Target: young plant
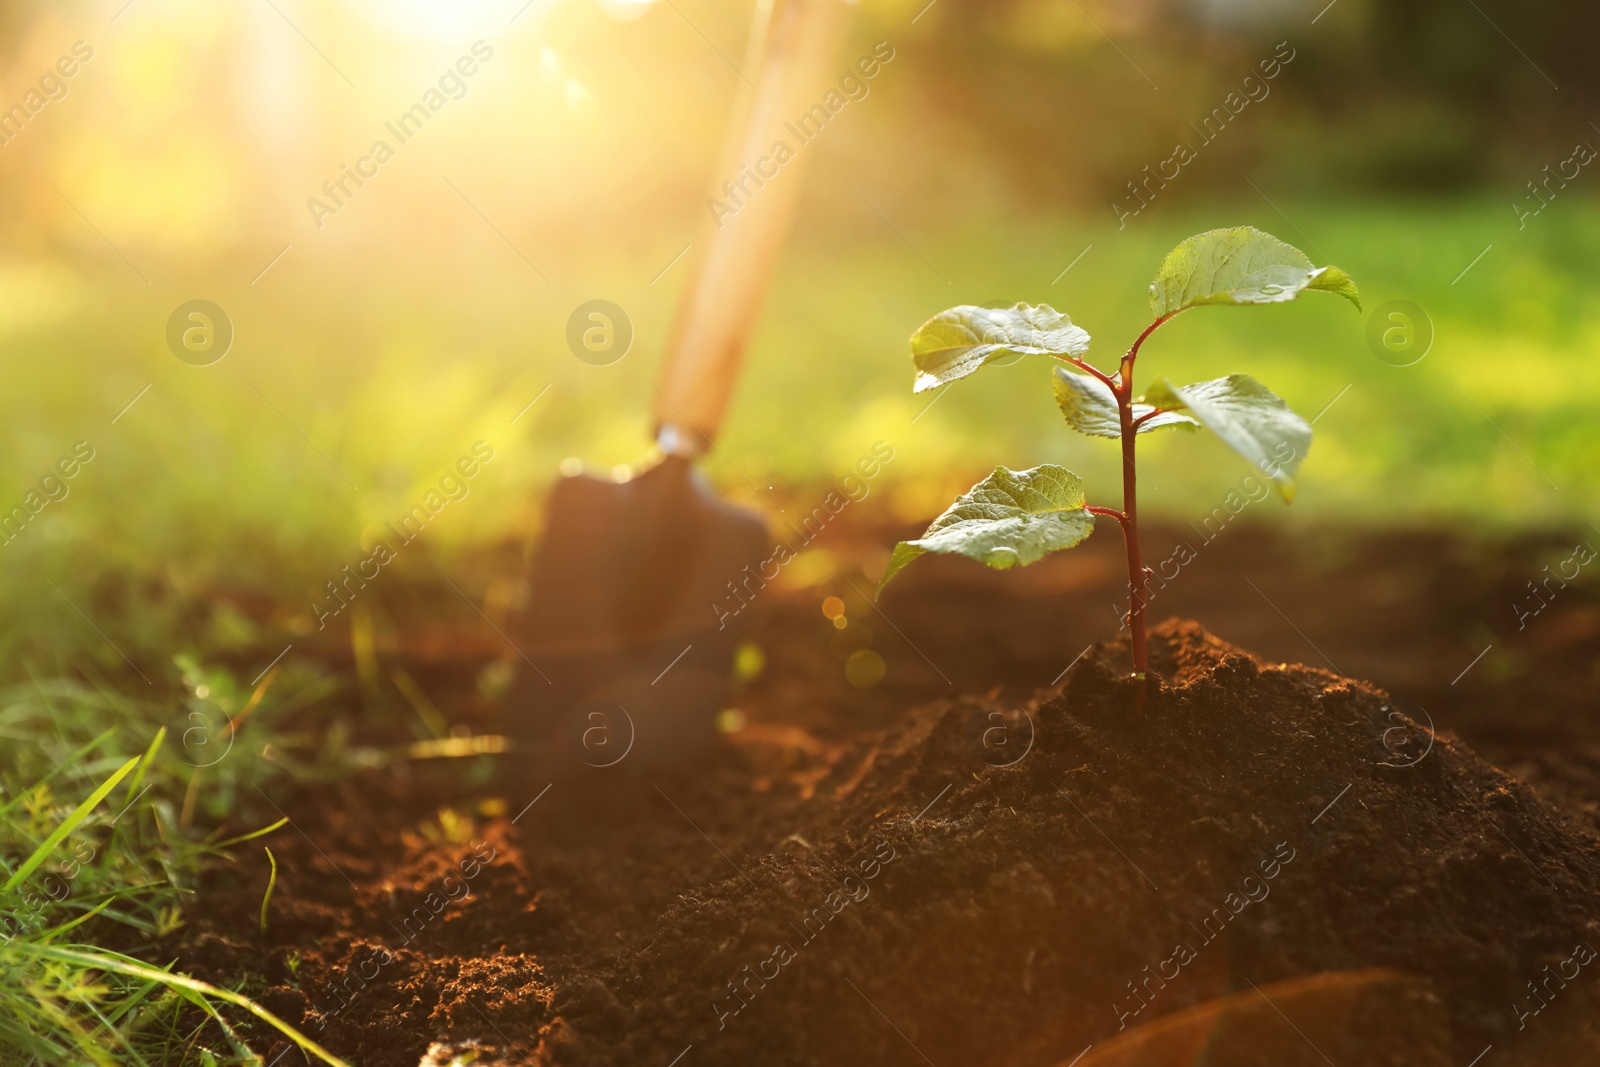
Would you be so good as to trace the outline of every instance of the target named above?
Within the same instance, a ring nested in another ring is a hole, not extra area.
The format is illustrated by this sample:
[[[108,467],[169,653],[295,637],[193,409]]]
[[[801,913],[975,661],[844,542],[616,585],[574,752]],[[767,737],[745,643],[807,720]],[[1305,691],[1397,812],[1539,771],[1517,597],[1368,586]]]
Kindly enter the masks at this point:
[[[1141,683],[1147,675],[1146,609],[1151,571],[1142,565],[1138,540],[1136,444],[1137,435],[1161,429],[1208,429],[1267,476],[1286,503],[1293,499],[1296,474],[1311,444],[1312,426],[1257,380],[1241,373],[1180,387],[1156,378],[1142,396],[1134,396],[1133,373],[1141,347],[1155,330],[1191,306],[1277,304],[1312,290],[1336,293],[1361,307],[1355,283],[1337,266],[1314,267],[1304,252],[1250,226],[1210,231],[1185,240],[1167,255],[1149,289],[1153,319],[1122,356],[1117,371],[1107,374],[1084,360],[1091,338],[1065,315],[1045,305],[1018,304],[1005,310],[961,305],[930,318],[911,338],[915,393],[942,387],[1006,356],[1043,355],[1071,366],[1054,368],[1055,398],[1070,427],[1086,435],[1120,440],[1123,462],[1121,510],[1087,504],[1081,479],[1071,471],[1049,464],[1018,472],[1000,466],[942,513],[919,539],[897,544],[878,591],[906,566],[927,552],[962,554],[1000,570],[1025,565],[1082,542],[1092,531],[1095,516],[1113,517],[1121,525],[1127,556],[1133,674]]]

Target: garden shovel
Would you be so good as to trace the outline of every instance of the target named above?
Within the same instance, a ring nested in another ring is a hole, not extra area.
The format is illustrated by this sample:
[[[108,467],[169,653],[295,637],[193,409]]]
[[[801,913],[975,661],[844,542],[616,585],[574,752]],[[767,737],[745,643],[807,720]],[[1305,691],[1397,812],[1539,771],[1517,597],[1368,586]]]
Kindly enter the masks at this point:
[[[635,768],[682,763],[711,745],[748,603],[759,594],[759,581],[748,577],[772,552],[762,518],[717,498],[693,463],[715,445],[768,279],[793,215],[805,150],[784,126],[810,110],[824,93],[849,11],[845,0],[761,0],[757,8],[741,96],[708,201],[710,218],[669,338],[655,389],[653,415],[660,462],[634,477],[616,482],[579,474],[558,481],[548,502],[545,530],[532,564],[525,653],[537,670],[525,672],[512,708],[511,733],[553,774],[626,764]]]

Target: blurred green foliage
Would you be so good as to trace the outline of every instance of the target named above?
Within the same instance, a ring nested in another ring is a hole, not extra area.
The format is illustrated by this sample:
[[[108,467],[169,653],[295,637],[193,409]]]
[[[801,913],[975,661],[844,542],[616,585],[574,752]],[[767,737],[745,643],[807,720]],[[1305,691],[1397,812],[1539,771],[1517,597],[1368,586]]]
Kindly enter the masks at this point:
[[[742,63],[749,8],[693,1],[650,5],[533,3],[515,18],[491,3],[390,6],[351,3],[229,9],[135,5],[113,22],[90,4],[4,8],[16,70],[43,70],[76,38],[92,39],[96,55],[10,145],[0,187],[24,209],[0,218],[0,335],[8,373],[0,404],[0,512],[19,506],[81,441],[95,455],[0,553],[0,655],[54,673],[86,656],[112,671],[201,648],[253,675],[287,641],[320,634],[313,606],[479,440],[495,457],[377,580],[387,590],[418,582],[504,613],[516,573],[462,584],[461,554],[537,535],[542,494],[568,456],[602,468],[648,461],[650,384],[673,311],[709,225],[703,193]],[[1592,175],[1585,170],[1521,225],[1510,205],[1584,136],[1581,38],[1594,13],[1344,0],[1323,11],[1285,2],[933,4],[896,0],[862,10],[849,50],[887,39],[897,57],[802,156],[806,191],[710,475],[731,496],[774,511],[838,478],[880,439],[897,452],[873,488],[907,524],[925,520],[987,469],[1056,462],[1112,486],[1115,454],[1064,431],[1041,369],[1019,364],[930,397],[911,397],[907,337],[928,316],[955,303],[1049,302],[1094,335],[1091,357],[1108,366],[1148,319],[1141,288],[1176,241],[1215,226],[1254,224],[1359,277],[1368,313],[1329,303],[1182,317],[1152,341],[1140,371],[1190,381],[1236,369],[1257,376],[1307,416],[1321,414],[1296,507],[1283,521],[1459,521],[1489,526],[1585,519],[1595,487],[1592,252],[1600,233]],[[464,93],[320,229],[304,203],[479,35],[496,49]],[[1146,509],[1181,520],[1205,513],[1230,489],[1230,461],[1208,442],[1154,442],[1145,449]],[[199,297],[225,307],[237,334],[227,357],[207,368],[180,363],[163,339],[173,308]],[[568,315],[596,297],[626,308],[636,337],[626,358],[605,368],[578,361],[565,346]],[[1437,332],[1430,354],[1414,367],[1388,366],[1368,346],[1369,315],[1393,299],[1419,304]],[[1295,57],[1171,180],[1141,184],[1269,55]],[[1138,178],[1150,205],[1120,223],[1109,207]]]
[[[1587,517],[1600,466],[1587,415],[1600,386],[1594,363],[1597,301],[1583,264],[1600,236],[1600,213],[1575,200],[1520,232],[1484,200],[1439,205],[1276,202],[1293,224],[1260,199],[1119,231],[1106,220],[994,218],[915,235],[916,249],[862,207],[854,238],[822,224],[803,231],[779,273],[723,442],[707,469],[730,495],[762,506],[783,499],[768,487],[833,481],[880,438],[897,452],[878,484],[908,521],[929,517],[961,482],[998,464],[1062,463],[1097,485],[1115,485],[1115,452],[1065,431],[1042,368],[1024,361],[928,396],[911,396],[907,337],[927,316],[955,302],[1026,301],[1056,305],[1092,334],[1091,360],[1108,367],[1149,318],[1143,287],[1175,241],[1209,225],[1250,223],[1277,231],[1361,279],[1365,315],[1336,300],[1180,317],[1148,344],[1139,371],[1191,381],[1239,369],[1259,377],[1309,418],[1320,414],[1295,513],[1306,517],[1388,522],[1462,518],[1492,526]],[[9,574],[6,610],[118,662],[77,609],[115,636],[107,616],[148,616],[148,633],[186,633],[218,650],[253,647],[267,627],[311,628],[311,604],[478,439],[496,455],[399,559],[398,570],[438,583],[437,560],[537,531],[541,494],[568,455],[603,468],[647,459],[650,382],[675,295],[632,258],[583,264],[603,284],[534,286],[486,256],[434,263],[461,297],[439,300],[436,275],[373,271],[356,280],[286,272],[270,299],[240,289],[236,349],[214,367],[188,367],[165,350],[158,306],[117,298],[112,283],[37,267],[32,282],[58,314],[10,337],[14,368],[2,415],[17,443],[3,458],[8,499],[19,499],[77,440],[91,441],[97,456],[0,554]],[[1208,441],[1147,444],[1145,507],[1178,519],[1205,513],[1230,488],[1233,462]],[[559,313],[595,288],[631,310],[638,339],[626,358],[607,368],[581,363],[566,348]],[[1413,367],[1389,366],[1367,346],[1367,316],[1393,298],[1420,304],[1437,331],[1430,353]]]

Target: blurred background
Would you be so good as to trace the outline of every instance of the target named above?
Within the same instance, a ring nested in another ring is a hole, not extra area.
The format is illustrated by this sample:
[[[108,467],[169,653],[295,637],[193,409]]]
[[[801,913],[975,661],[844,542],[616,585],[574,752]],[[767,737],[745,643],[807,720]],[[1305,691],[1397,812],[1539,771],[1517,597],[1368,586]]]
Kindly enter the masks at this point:
[[[5,655],[15,671],[91,656],[113,669],[176,632],[218,651],[276,645],[316,627],[311,602],[480,440],[494,455],[398,566],[438,584],[464,555],[536,536],[544,491],[567,459],[602,469],[648,461],[650,381],[708,217],[707,188],[743,64],[752,4],[693,0],[498,0],[494,2],[105,0],[1,7],[0,217],[0,507],[45,500],[18,535],[0,538]],[[1430,525],[1485,530],[1557,524],[1586,531],[1600,477],[1596,189],[1593,61],[1600,11],[1586,4],[1515,5],[1502,0],[1012,0],[863,2],[839,71],[886,41],[891,59],[808,146],[803,199],[710,477],[729,496],[771,512],[807,511],[881,440],[895,451],[871,493],[900,522],[926,521],[993,465],[1068,464],[1115,503],[1115,450],[1063,427],[1042,366],[1024,361],[931,396],[912,397],[907,337],[927,317],[954,303],[1045,302],[1067,312],[1096,339],[1089,357],[1108,367],[1149,319],[1144,288],[1172,244],[1210,227],[1254,224],[1349,272],[1362,287],[1364,312],[1332,299],[1184,315],[1147,346],[1140,372],[1190,381],[1238,370],[1259,377],[1317,425],[1296,505],[1256,516],[1280,524]],[[1214,441],[1175,435],[1146,444],[1144,507],[1178,524],[1211,512],[1247,470]],[[606,367],[576,359],[565,338],[573,309],[594,298],[615,302],[632,321],[632,347]],[[232,324],[227,355],[206,367],[176,359],[166,337],[175,308],[211,300]],[[458,589],[499,619],[515,596],[515,567]],[[1378,342],[1399,300],[1418,340],[1398,355]],[[39,483],[83,441],[93,455],[59,491]],[[443,103],[403,140],[389,128],[432,91]]]

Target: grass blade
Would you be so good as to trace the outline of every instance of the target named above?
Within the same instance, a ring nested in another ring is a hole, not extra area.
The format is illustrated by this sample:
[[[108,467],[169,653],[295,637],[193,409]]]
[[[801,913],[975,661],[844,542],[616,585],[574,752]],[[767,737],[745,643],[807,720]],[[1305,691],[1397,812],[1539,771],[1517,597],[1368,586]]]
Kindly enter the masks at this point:
[[[82,759],[95,748],[118,731],[116,726],[109,728],[60,761],[54,769],[27,789],[21,790],[0,808],[0,816],[8,813],[34,791],[51,780],[57,775],[77,767]]]
[[[88,815],[140,761],[140,756],[130,759],[73,811],[25,861],[0,889],[5,892],[10,892],[48,858],[57,845],[81,823]]]
[[[260,913],[260,929],[263,936],[267,933],[268,923],[268,908],[271,896],[275,885],[277,869],[275,858],[268,847],[263,846],[270,866],[269,880],[262,901]]]
[[[333,1067],[351,1067],[348,1063],[333,1054],[274,1014],[244,995],[187,976],[158,969],[117,953],[85,946],[26,946],[24,952],[80,967],[111,972],[132,978],[157,982],[195,1002],[221,1001],[243,1009],[275,1029],[303,1050]],[[205,1010],[215,1013],[208,1002]]]
[[[139,765],[138,769],[128,784],[125,795],[130,804],[135,797],[145,774],[166,737],[166,728],[164,725],[159,728]]]
[[[218,850],[224,849],[264,835],[273,831],[287,823],[290,820],[286,816],[267,826],[234,838],[216,844],[208,847]]]
[[[113,897],[102,902],[90,910],[79,916],[64,923],[45,931],[38,936],[38,940],[42,942],[50,940],[79,925],[103,911],[112,903]]]

